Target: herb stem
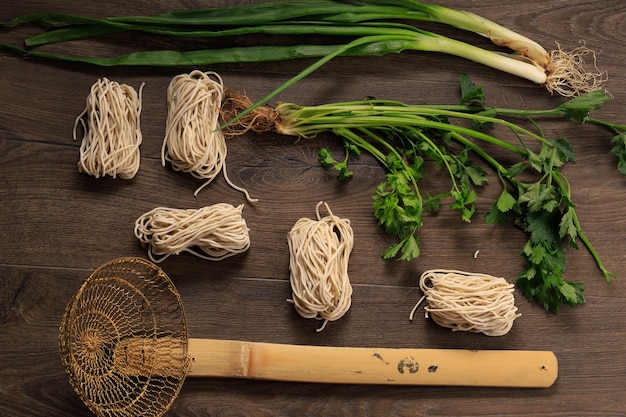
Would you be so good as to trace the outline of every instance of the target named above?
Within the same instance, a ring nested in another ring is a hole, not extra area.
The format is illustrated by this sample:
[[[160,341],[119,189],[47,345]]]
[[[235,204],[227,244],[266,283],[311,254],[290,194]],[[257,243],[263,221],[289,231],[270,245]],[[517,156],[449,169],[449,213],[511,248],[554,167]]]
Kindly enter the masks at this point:
[[[617,134],[621,133],[626,132],[626,125],[622,125],[605,121],[600,119],[588,117],[584,119],[586,123],[587,122],[595,124],[600,126],[605,127],[611,130],[615,133]]]
[[[277,129],[279,133],[295,136],[311,136],[323,131],[339,127],[378,127],[382,126],[393,127],[416,127],[463,134],[498,146],[523,156],[527,155],[527,150],[514,145],[481,131],[424,117],[423,115],[435,116],[440,114],[444,116],[456,116],[486,122],[500,123],[514,131],[523,133],[552,147],[552,144],[544,138],[504,120],[495,118],[454,112],[448,112],[426,111],[424,107],[416,109],[411,106],[397,107],[381,105],[367,101],[363,102],[337,103],[331,106],[298,106],[294,104],[284,103],[278,105],[275,110],[280,114],[281,122]]]
[[[603,275],[607,284],[611,284],[611,279],[616,277],[615,273],[609,271],[605,266],[600,256],[595,248],[584,232],[581,225],[576,212],[572,204],[569,209],[572,211],[572,220],[575,227],[578,238],[581,240],[596,263]],[[570,200],[571,198],[571,188],[569,182],[561,175],[554,176],[554,181],[558,184],[563,194]]]
[[[479,156],[490,165],[497,171],[499,175],[507,173],[507,169],[488,153],[475,143],[474,142],[455,132],[452,132],[452,137],[458,142],[470,149]]]

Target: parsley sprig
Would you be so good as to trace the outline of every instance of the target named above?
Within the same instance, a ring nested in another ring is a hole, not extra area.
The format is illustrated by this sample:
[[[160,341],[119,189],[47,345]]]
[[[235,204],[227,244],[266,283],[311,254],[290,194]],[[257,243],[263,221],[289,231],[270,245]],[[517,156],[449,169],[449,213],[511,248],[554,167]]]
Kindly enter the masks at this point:
[[[502,192],[485,217],[486,222],[504,224],[511,216],[515,225],[527,233],[528,239],[521,252],[527,269],[517,277],[516,284],[528,299],[535,299],[540,302],[548,309],[557,312],[562,305],[574,306],[585,301],[583,293],[584,286],[582,282],[572,282],[564,280],[563,276],[566,269],[566,246],[578,247],[577,240],[581,239],[592,253],[608,281],[614,275],[605,269],[597,253],[584,234],[577,218],[568,179],[558,169],[566,163],[574,160],[573,150],[562,140],[549,142],[553,145],[544,144],[538,154],[529,153],[528,161],[516,165],[507,170],[501,169],[500,177],[504,184]],[[536,181],[526,182],[516,178],[528,169],[540,175]]]

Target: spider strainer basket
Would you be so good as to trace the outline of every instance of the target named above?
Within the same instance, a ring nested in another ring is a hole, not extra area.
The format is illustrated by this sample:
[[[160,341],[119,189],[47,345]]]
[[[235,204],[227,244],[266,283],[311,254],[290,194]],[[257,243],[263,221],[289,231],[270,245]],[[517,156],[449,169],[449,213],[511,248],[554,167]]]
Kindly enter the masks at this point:
[[[104,264],[91,274],[68,305],[61,324],[59,340],[62,360],[69,377],[70,384],[95,415],[109,417],[118,416],[163,415],[177,396],[184,381],[190,361],[187,351],[187,329],[182,305],[179,294],[166,274],[149,262],[135,258],[122,258]]]

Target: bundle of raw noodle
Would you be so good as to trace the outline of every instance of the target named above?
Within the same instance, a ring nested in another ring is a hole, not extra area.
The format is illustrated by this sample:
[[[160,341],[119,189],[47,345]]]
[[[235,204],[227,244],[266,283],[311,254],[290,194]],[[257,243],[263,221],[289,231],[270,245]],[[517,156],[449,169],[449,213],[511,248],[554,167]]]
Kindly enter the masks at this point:
[[[419,286],[424,294],[412,310],[410,316],[411,321],[418,306],[425,299],[428,305],[425,307],[426,317],[430,316],[438,324],[456,331],[480,332],[490,336],[501,336],[507,334],[511,328],[515,319],[519,316],[513,295],[514,285],[508,283],[505,279],[483,274],[470,273],[461,271],[440,269],[425,271],[420,278]]]
[[[73,139],[77,140],[77,134],[79,123],[83,128],[84,134],[80,149],[80,158],[78,164],[79,171],[84,172],[97,178],[108,175],[125,179],[133,178],[139,169],[140,161],[140,154],[139,147],[142,141],[142,136],[140,127],[141,97],[142,85],[138,94],[131,86],[110,81],[106,78],[102,78],[92,85],[90,92],[86,100],[86,106],[82,113],[76,118],[73,131]]]
[[[237,207],[224,203],[220,203],[198,209],[178,209],[162,207],[158,207],[140,216],[135,223],[135,236],[142,242],[149,246],[148,255],[153,262],[160,262],[172,255],[187,252],[207,260],[217,261],[247,251],[250,245],[249,230],[242,216],[243,204]]]
[[[196,178],[207,180],[194,192],[195,196],[206,186],[223,170],[225,179],[230,186],[243,193],[249,201],[253,201],[246,190],[233,184],[228,177],[225,167],[227,148],[223,132],[220,128],[220,122],[221,107],[224,94],[223,82],[218,73],[195,70],[188,74],[180,74],[172,79],[167,91],[168,112],[166,124],[166,132],[162,147],[161,158],[164,166],[168,160],[175,171],[187,172]]]
[[[302,317],[324,320],[323,325],[316,331],[321,332],[328,322],[339,319],[347,312],[351,305],[352,288],[349,281],[348,270],[349,256],[352,250],[354,240],[353,233],[349,220],[334,216],[327,203],[319,202],[316,207],[317,220],[302,218],[298,220],[288,234],[288,243],[290,254],[290,280],[292,288],[292,301],[297,311]],[[323,203],[329,214],[322,218],[320,212],[320,207]]]

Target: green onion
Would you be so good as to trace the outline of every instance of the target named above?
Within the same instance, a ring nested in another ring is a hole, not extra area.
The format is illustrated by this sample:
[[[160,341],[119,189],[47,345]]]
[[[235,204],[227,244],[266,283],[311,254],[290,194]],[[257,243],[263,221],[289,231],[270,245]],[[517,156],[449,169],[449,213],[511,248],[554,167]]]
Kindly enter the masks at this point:
[[[41,13],[21,16],[3,24],[9,27],[26,23],[37,24],[49,30],[24,40],[26,47],[31,48],[55,42],[62,42],[124,31],[138,31],[178,37],[215,37],[254,34],[310,35],[349,36],[355,38],[349,43],[333,46],[302,43],[292,47],[277,46],[269,47],[254,45],[234,48],[187,51],[141,51],[117,57],[76,57],[48,53],[1,44],[4,49],[21,54],[29,54],[37,57],[106,66],[128,65],[143,66],[175,66],[206,65],[219,63],[273,61],[309,57],[323,57],[343,55],[381,55],[400,52],[404,50],[436,51],[466,58],[508,73],[545,85],[548,90],[566,96],[572,96],[602,88],[604,73],[585,71],[581,57],[592,52],[581,46],[570,54],[559,49],[549,53],[537,43],[513,31],[477,15],[432,4],[426,4],[410,0],[365,0],[355,4],[332,0],[289,1],[267,2],[220,8],[178,11],[150,16],[122,16],[100,19],[71,15]],[[488,37],[497,45],[512,49],[514,53],[505,55],[457,41],[407,25],[396,23],[398,19],[443,23]]]

